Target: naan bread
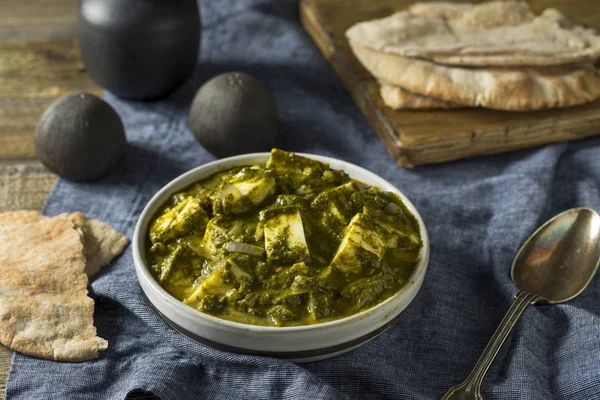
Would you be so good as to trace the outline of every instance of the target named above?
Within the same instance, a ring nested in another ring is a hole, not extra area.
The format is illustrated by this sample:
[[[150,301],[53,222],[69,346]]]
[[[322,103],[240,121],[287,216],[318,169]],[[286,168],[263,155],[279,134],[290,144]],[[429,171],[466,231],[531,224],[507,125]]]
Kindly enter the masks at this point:
[[[462,107],[461,105],[417,94],[412,93],[400,87],[385,83],[381,83],[380,93],[385,104],[390,107],[396,110],[405,109],[448,109]]]
[[[108,265],[112,260],[116,256],[122,252],[129,242],[127,237],[118,232],[111,226],[100,221],[87,219],[82,213],[77,212],[70,215],[70,218],[78,228],[79,226],[83,232],[84,253],[86,257],[86,264],[85,271],[89,277],[93,276],[104,266]]]
[[[0,214],[0,227],[3,226],[20,225],[37,222],[46,217],[42,216],[39,212],[30,210],[20,210],[16,211],[12,211],[6,212]]]
[[[454,4],[445,2],[417,3],[407,11],[398,12],[386,18],[358,23],[350,28],[346,33],[348,39],[355,44],[379,52],[424,59],[447,65],[478,66],[548,66],[579,62],[593,62],[600,57],[600,36],[594,30],[571,24],[557,9],[547,9],[539,17],[533,14],[525,1],[493,1],[479,5],[467,4]]]
[[[406,58],[395,54],[379,52],[352,42],[352,49],[359,60],[378,80],[399,86],[413,93],[431,97],[466,106],[481,107],[503,110],[516,110],[521,111],[573,106],[592,102],[600,97],[600,74],[593,64],[575,64],[551,67],[503,68],[466,68],[446,66],[423,60]]]
[[[86,257],[86,264],[85,271],[89,278],[93,276],[103,267],[107,265],[111,262],[113,258],[120,254],[128,244],[128,238],[115,230],[109,225],[97,220],[88,220],[83,213],[77,212],[70,215],[69,218],[74,224],[81,236],[84,247],[84,254]],[[4,226],[28,224],[44,220],[49,218],[36,211],[24,210],[5,212],[0,215],[0,227]]]
[[[462,17],[465,13],[470,11],[474,8],[474,4],[470,3],[462,3],[442,2],[414,3],[409,9],[411,14],[425,18],[437,18],[454,19]],[[529,10],[528,5],[521,2],[509,1],[505,3],[513,5],[508,11],[512,11],[512,15],[527,15],[524,10]],[[524,19],[521,16],[519,20]]]
[[[82,361],[98,358],[99,352],[107,348],[107,341],[96,336],[96,329],[93,324],[94,302],[87,295],[88,278],[84,271],[86,262],[80,235],[66,213],[52,218],[44,218],[37,222],[0,227],[0,343],[14,350],[31,356],[62,361]]]

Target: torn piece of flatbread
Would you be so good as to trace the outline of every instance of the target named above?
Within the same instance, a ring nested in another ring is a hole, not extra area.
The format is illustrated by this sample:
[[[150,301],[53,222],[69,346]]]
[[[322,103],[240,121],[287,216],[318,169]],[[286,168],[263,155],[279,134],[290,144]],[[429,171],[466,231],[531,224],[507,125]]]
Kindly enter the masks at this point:
[[[94,276],[102,267],[107,265],[118,255],[122,252],[129,242],[127,237],[118,232],[111,226],[100,221],[87,219],[84,214],[77,212],[70,215],[69,217],[81,235],[84,248],[84,254],[86,257],[86,264],[85,271],[89,277]],[[23,210],[0,213],[0,226],[18,225],[37,222],[49,218],[36,211]]]
[[[108,265],[114,257],[118,255],[122,252],[129,242],[127,237],[118,232],[111,226],[100,221],[86,218],[82,213],[78,212],[69,215],[74,224],[82,229],[83,235],[84,253],[86,257],[86,265],[85,270],[89,277],[93,276],[104,266]]]
[[[492,109],[521,111],[573,106],[588,103],[600,98],[600,72],[593,64],[574,64],[550,67],[504,68],[473,68],[445,66],[428,61],[408,58],[392,54],[379,52],[351,42],[352,50],[362,64],[378,79],[403,88],[411,92],[466,106],[492,108]]]
[[[469,3],[457,3],[438,1],[423,3],[416,3],[411,6],[408,11],[413,15],[425,18],[434,18],[455,19],[464,17],[465,13],[473,10],[475,4]],[[533,18],[528,5],[522,2],[508,1],[505,5],[511,5],[508,10],[502,10],[511,12],[513,25],[519,21]],[[493,20],[488,23],[497,21],[495,15]]]
[[[39,212],[31,210],[19,210],[17,211],[12,211],[0,213],[0,227],[3,226],[19,225],[37,222],[46,217],[42,216]]]
[[[407,11],[399,12],[385,18],[358,23],[347,30],[346,35],[350,41],[375,51],[428,60],[447,65],[480,66],[544,66],[581,62],[593,62],[600,57],[600,36],[594,30],[573,24],[556,9],[546,9],[540,16],[535,16],[525,1],[493,1],[480,4],[455,4],[446,2],[416,3]]]
[[[465,107],[458,104],[445,101],[434,98],[412,93],[398,86],[380,82],[380,93],[385,104],[389,107],[396,110],[407,109],[449,109],[463,107]]]
[[[54,360],[78,362],[98,358],[99,352],[107,348],[107,341],[96,336],[96,329],[93,324],[94,302],[87,295],[87,276],[84,271],[86,261],[80,236],[66,213],[52,218],[48,218],[32,223],[0,227],[0,343],[16,351],[32,356]]]

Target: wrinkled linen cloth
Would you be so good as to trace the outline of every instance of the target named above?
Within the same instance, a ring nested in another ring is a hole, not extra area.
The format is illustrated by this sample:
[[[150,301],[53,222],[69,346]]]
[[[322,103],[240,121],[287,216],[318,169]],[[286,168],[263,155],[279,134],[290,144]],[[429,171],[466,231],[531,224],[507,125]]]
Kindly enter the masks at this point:
[[[108,93],[104,98],[118,111],[126,127],[129,149],[121,169],[93,184],[58,181],[43,211],[48,215],[78,211],[108,223],[131,238],[139,214],[154,193],[178,175],[215,158],[194,141],[188,127],[188,107],[197,88],[210,78],[225,71],[245,71],[260,79],[276,98],[281,120],[281,137],[277,146],[287,150],[331,156],[365,167],[393,183],[414,202],[426,222],[431,242],[431,260],[420,292],[396,322],[377,338],[355,350],[335,358],[299,365],[276,359],[226,353],[196,343],[173,330],[155,313],[136,280],[130,247],[124,254],[90,281],[90,294],[96,301],[95,323],[100,336],[109,340],[109,347],[97,360],[76,364],[42,360],[15,354],[6,391],[7,399],[124,399],[134,388],[150,391],[164,400],[207,399],[436,399],[467,376],[510,305],[516,290],[509,276],[511,262],[521,244],[540,224],[560,211],[580,205],[600,209],[600,139],[596,138],[438,165],[406,169],[398,168],[339,80],[300,25],[295,1],[205,0],[200,2],[203,25],[201,57],[196,73],[184,86],[164,100],[153,102],[122,101]],[[483,383],[484,399],[600,399],[600,278],[596,277],[580,297],[561,305],[541,305],[528,308],[503,347]]]

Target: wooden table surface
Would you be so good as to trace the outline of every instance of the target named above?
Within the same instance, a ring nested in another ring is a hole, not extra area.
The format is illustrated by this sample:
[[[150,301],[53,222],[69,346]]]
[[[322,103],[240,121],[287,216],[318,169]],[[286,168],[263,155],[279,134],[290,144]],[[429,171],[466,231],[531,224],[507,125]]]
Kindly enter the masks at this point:
[[[77,0],[0,0],[0,211],[20,209],[41,209],[56,179],[55,175],[46,170],[36,157],[33,142],[33,136],[38,119],[46,107],[55,99],[71,91],[85,91],[100,94],[102,90],[90,80],[80,59],[76,38]],[[12,351],[0,345],[0,400],[4,400],[4,391],[12,357]]]

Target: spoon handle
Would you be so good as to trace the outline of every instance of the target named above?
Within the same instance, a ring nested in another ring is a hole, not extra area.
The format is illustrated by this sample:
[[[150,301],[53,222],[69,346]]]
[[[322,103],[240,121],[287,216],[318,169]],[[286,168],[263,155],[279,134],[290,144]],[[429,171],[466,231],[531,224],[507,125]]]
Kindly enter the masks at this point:
[[[462,383],[450,389],[442,398],[442,400],[453,399],[481,399],[480,390],[481,384],[486,373],[512,329],[528,305],[533,303],[540,299],[540,296],[534,294],[520,289],[515,296],[515,300],[487,345],[468,378]]]

